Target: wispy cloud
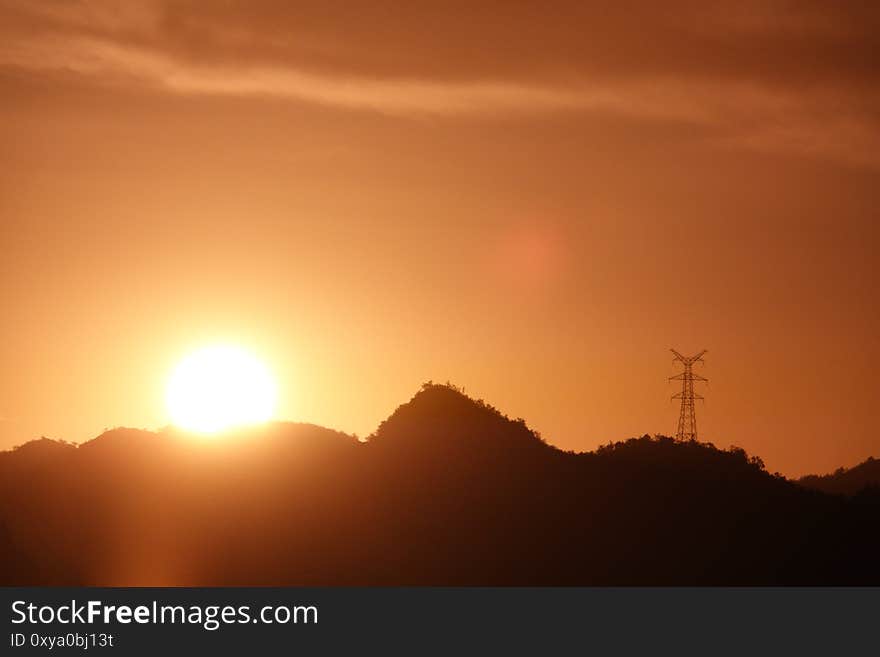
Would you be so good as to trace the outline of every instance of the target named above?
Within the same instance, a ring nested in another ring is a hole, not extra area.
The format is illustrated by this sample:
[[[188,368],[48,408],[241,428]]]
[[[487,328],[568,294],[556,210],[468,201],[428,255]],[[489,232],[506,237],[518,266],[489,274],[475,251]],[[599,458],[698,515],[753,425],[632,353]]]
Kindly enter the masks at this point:
[[[505,81],[469,82],[442,82],[414,79],[373,79],[339,75],[319,75],[292,67],[201,65],[178,61],[161,53],[99,39],[81,37],[69,39],[59,48],[57,43],[37,40],[9,42],[0,47],[0,62],[5,65],[33,70],[62,71],[117,82],[134,81],[182,94],[203,94],[277,97],[343,107],[370,109],[395,113],[419,112],[444,114],[485,113],[504,111],[540,111],[589,107],[613,107],[622,101],[607,92],[591,93],[573,88],[528,85]]]
[[[518,75],[488,69],[441,75],[402,65],[400,71],[351,65],[317,66],[307,58],[292,56],[249,56],[248,47],[261,42],[259,26],[243,33],[214,20],[200,20],[187,35],[184,48],[167,36],[166,5],[156,2],[123,5],[108,2],[24,3],[7,0],[4,5],[19,19],[7,28],[0,46],[0,66],[75,76],[104,84],[137,84],[168,93],[282,98],[343,108],[399,114],[429,114],[445,116],[502,116],[562,112],[593,112],[620,115],[640,120],[686,122],[711,130],[718,144],[808,154],[867,167],[880,167],[880,129],[878,92],[862,81],[847,86],[836,81],[780,84],[771,63],[764,64],[767,74],[750,70],[756,65],[743,54],[742,75],[732,74],[736,61],[714,74],[711,62],[702,71],[670,60],[665,66],[646,61],[644,66],[605,64],[606,71],[578,61],[560,61],[554,73]],[[818,53],[828,48],[828,39],[845,41],[849,24],[823,22],[821,12],[806,12],[793,17],[766,9],[753,15],[736,12],[728,16],[697,14],[705,22],[680,25],[684,33],[709,24],[716,30],[762,41],[780,32],[799,41],[819,38]],[[241,56],[221,55],[224,43]],[[266,43],[277,41],[277,35],[265,34]],[[199,37],[212,45],[204,52]],[[783,56],[776,68],[789,65]],[[698,36],[694,43],[704,44],[705,36]]]

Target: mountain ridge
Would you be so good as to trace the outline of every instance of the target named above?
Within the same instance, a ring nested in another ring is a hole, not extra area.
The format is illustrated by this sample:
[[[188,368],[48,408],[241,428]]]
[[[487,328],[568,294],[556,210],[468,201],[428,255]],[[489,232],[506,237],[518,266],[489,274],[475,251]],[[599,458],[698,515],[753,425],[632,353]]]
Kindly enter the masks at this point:
[[[195,438],[173,429],[157,431],[114,429],[79,447],[42,443],[2,454],[0,469],[0,583],[123,585],[521,585],[854,584],[880,583],[880,568],[873,557],[880,542],[880,503],[828,495],[766,472],[762,462],[737,448],[722,450],[708,444],[645,436],[603,446],[593,452],[567,453],[547,444],[520,419],[514,420],[454,387],[429,383],[391,414],[366,441],[312,424],[278,423],[230,433],[216,440]]]
[[[801,485],[828,493],[854,496],[867,489],[876,488],[880,489],[880,460],[870,455],[866,460],[850,468],[840,467],[835,472],[822,475],[807,475],[797,480]]]

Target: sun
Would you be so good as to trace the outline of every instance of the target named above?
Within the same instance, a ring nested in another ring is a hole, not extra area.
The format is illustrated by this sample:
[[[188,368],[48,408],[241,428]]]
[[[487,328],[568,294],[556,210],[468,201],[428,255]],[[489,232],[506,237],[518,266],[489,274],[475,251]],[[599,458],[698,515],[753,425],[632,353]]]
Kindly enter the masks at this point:
[[[204,347],[190,354],[177,365],[168,382],[166,396],[167,408],[173,424],[188,431],[209,434],[240,426],[261,423],[273,418],[277,397],[277,388],[273,376],[263,363],[244,349],[227,345],[215,345]]]

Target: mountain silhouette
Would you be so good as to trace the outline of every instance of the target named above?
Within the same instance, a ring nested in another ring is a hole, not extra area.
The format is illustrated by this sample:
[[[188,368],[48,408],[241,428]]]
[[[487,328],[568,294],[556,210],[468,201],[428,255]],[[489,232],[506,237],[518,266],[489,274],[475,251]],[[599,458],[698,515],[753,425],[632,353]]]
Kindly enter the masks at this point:
[[[840,468],[833,473],[825,475],[808,475],[798,480],[801,485],[818,490],[834,494],[869,496],[880,495],[880,460],[870,457],[863,462],[851,468]]]
[[[428,384],[398,409],[365,441],[314,425],[278,422],[206,440],[172,429],[155,432],[117,428],[79,446],[42,438],[0,455],[0,584],[15,585],[662,585],[880,584],[880,499],[831,495],[766,472],[761,461],[740,450],[646,435],[585,453],[564,452],[547,444],[520,419],[511,419],[449,385]]]

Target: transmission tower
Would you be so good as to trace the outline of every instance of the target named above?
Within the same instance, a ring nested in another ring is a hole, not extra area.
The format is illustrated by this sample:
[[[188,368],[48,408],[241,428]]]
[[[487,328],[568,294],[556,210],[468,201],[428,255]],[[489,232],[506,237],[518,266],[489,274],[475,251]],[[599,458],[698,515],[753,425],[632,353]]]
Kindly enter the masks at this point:
[[[708,379],[693,372],[692,367],[694,363],[699,362],[704,363],[702,357],[708,351],[704,350],[691,357],[685,357],[675,350],[671,349],[674,356],[673,362],[680,362],[685,369],[676,376],[670,377],[670,380],[680,380],[682,384],[681,392],[673,396],[673,400],[681,400],[680,412],[676,436],[677,440],[697,440],[697,428],[695,414],[695,400],[704,400],[702,396],[694,393],[694,381],[707,383]]]

